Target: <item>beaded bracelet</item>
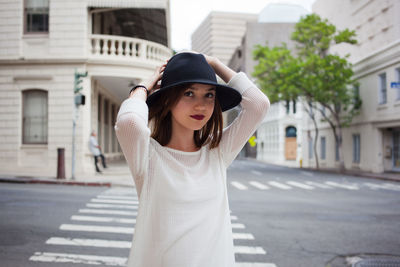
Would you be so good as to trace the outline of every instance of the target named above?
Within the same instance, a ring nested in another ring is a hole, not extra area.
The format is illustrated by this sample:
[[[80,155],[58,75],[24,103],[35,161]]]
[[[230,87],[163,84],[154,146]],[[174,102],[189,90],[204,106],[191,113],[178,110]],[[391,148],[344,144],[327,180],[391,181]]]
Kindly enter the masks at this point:
[[[129,95],[138,88],[142,88],[145,89],[147,96],[149,95],[149,90],[145,87],[147,86],[141,85],[137,85],[135,86],[130,90]]]

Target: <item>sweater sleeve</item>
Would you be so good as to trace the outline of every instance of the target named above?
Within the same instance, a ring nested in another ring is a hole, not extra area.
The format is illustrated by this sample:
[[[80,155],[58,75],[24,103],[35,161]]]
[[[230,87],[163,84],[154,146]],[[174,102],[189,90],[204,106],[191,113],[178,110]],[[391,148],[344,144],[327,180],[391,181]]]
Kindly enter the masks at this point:
[[[129,98],[122,103],[118,113],[115,127],[116,135],[133,177],[137,190],[139,196],[144,182],[144,180],[147,170],[149,154],[150,130],[148,127],[148,109],[147,105],[143,100],[135,98]]]
[[[220,144],[220,148],[225,166],[228,167],[233,161],[246,143],[262,122],[269,108],[270,104],[268,97],[258,89],[256,85],[248,79],[245,73],[241,72],[233,77],[229,82],[228,85],[238,91],[242,94],[241,111],[238,116],[228,127],[224,129],[222,138]]]

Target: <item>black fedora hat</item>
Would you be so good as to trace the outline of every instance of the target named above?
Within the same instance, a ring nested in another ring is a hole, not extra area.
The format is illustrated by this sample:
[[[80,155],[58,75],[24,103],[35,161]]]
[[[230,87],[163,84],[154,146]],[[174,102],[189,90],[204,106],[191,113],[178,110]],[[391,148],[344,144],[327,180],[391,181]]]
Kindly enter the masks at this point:
[[[222,111],[228,110],[236,106],[241,102],[242,98],[241,94],[236,90],[228,86],[222,85],[217,83],[216,75],[213,69],[207,62],[203,55],[189,52],[185,52],[174,55],[168,62],[166,66],[162,77],[160,89],[150,94],[147,99],[147,103],[149,107],[153,105],[160,96],[161,94],[166,93],[170,89],[183,84],[197,83],[215,85],[216,87],[216,95],[221,107]]]

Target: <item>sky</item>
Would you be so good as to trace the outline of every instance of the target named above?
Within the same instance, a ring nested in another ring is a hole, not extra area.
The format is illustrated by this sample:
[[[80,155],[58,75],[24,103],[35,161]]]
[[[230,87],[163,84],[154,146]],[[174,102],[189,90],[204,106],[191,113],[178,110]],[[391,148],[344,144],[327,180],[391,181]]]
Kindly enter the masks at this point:
[[[212,11],[240,12],[241,13],[252,13],[257,14],[266,6],[271,2],[294,3],[298,4],[304,7],[311,12],[311,5],[316,0],[170,0],[171,39],[171,45],[174,50],[178,51],[192,48],[191,47],[191,35],[207,16]]]

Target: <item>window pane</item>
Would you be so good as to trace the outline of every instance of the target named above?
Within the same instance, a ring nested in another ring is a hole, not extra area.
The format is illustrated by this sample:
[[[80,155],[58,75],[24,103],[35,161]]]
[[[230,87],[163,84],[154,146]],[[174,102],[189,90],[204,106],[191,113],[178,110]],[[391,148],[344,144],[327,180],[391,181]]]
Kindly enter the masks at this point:
[[[48,32],[48,24],[49,16],[48,18],[49,8],[49,1],[47,0],[27,0],[26,3],[25,9],[26,23],[26,31],[29,32]]]
[[[35,90],[36,91],[27,91],[23,93],[23,144],[47,143],[47,129],[48,125],[47,116],[47,92]]]
[[[326,139],[325,137],[321,137],[321,159],[325,159],[326,157]]]
[[[360,161],[360,136],[359,134],[355,134],[354,136],[353,134],[353,162],[355,163],[359,163]]]
[[[387,101],[386,84],[386,73],[384,73],[379,75],[379,80],[380,86],[379,90],[380,104],[385,104]]]

